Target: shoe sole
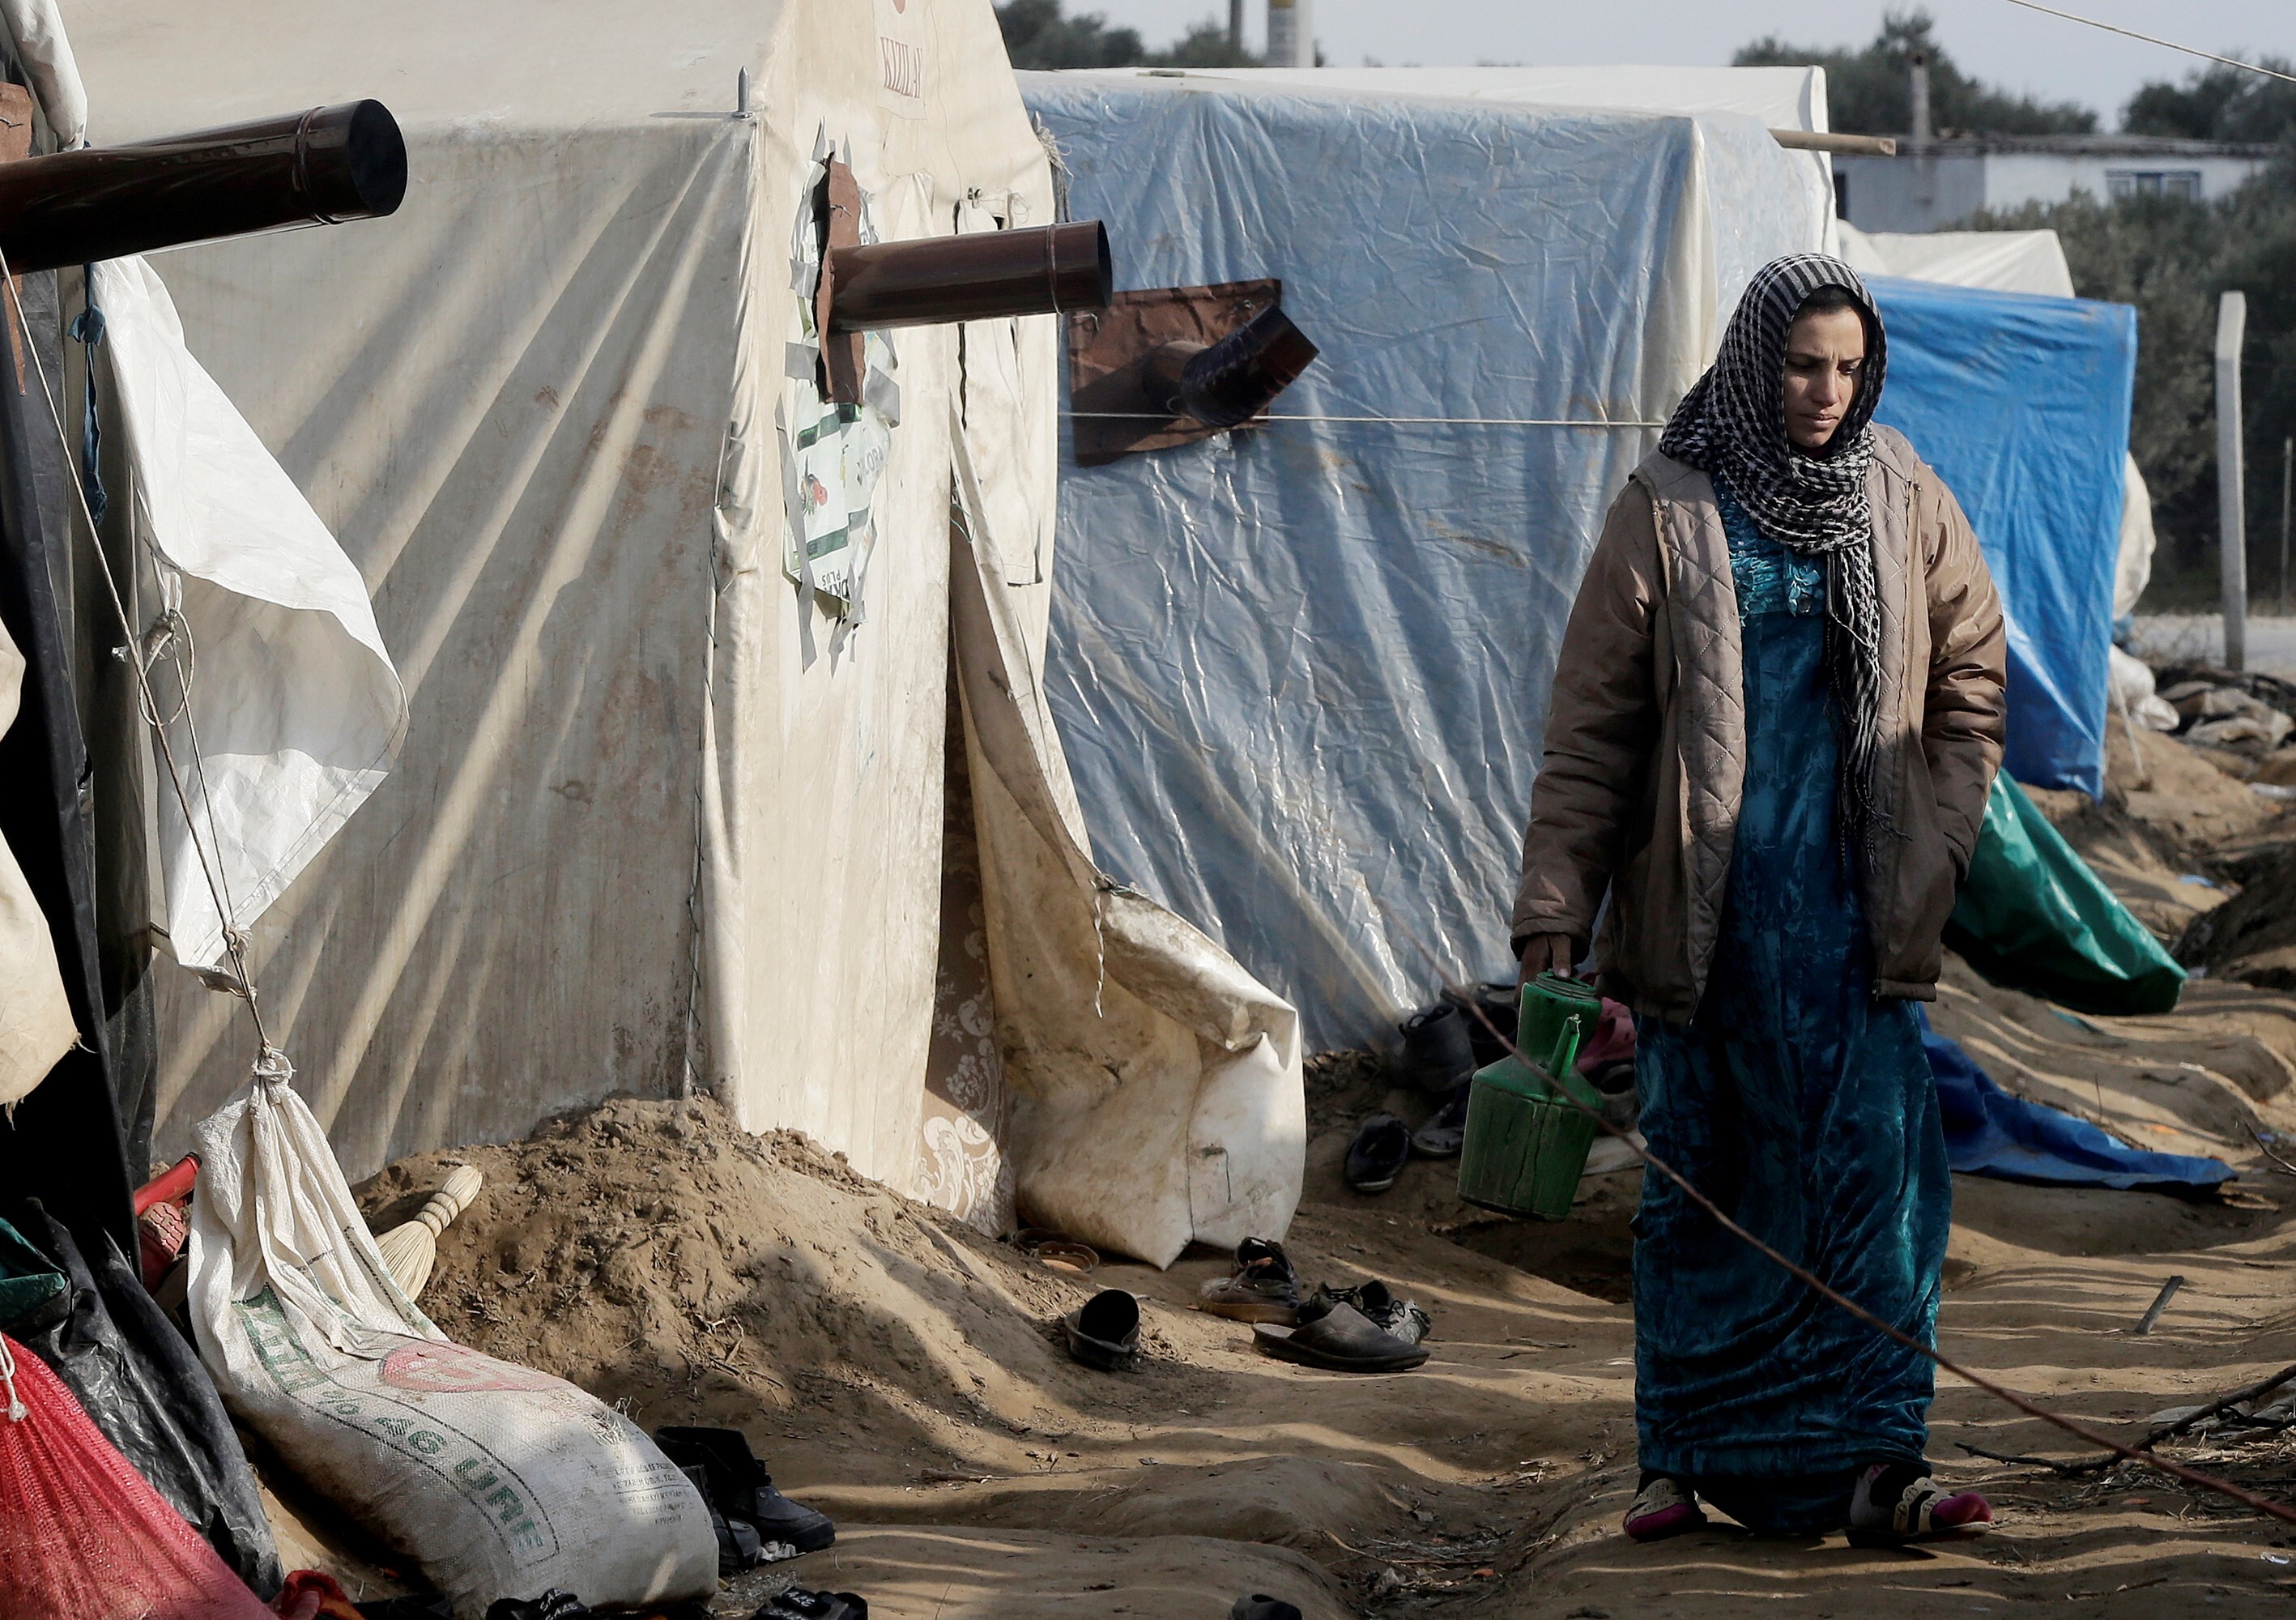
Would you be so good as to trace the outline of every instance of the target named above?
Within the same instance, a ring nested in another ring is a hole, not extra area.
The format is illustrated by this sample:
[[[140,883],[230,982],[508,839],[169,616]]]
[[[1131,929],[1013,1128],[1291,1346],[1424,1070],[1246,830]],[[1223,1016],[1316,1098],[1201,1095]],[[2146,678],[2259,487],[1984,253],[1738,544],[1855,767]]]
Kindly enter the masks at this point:
[[[1399,1177],[1399,1172],[1395,1175],[1391,1175],[1383,1180],[1349,1180],[1348,1184],[1351,1189],[1360,1194],[1374,1195],[1390,1190]]]
[[[1195,1308],[1204,1312],[1239,1321],[1283,1325],[1297,1325],[1297,1305],[1283,1305],[1271,1303],[1241,1303],[1210,1302],[1199,1300]]]
[[[1299,1364],[1322,1369],[1354,1373],[1392,1373],[1414,1369],[1427,1361],[1431,1352],[1417,1348],[1414,1353],[1372,1360],[1350,1360],[1325,1355],[1319,1352],[1295,1345],[1287,1339],[1272,1339],[1263,1335],[1255,1337],[1263,1353]]]

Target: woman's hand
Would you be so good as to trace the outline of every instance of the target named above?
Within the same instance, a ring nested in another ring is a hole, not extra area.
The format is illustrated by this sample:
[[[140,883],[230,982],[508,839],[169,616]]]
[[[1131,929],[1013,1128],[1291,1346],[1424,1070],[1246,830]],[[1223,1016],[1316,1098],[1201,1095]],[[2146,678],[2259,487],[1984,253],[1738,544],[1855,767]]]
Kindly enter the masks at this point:
[[[1525,945],[1521,960],[1518,985],[1526,984],[1543,972],[1552,972],[1562,977],[1570,977],[1576,959],[1570,937],[1561,934],[1534,935]]]

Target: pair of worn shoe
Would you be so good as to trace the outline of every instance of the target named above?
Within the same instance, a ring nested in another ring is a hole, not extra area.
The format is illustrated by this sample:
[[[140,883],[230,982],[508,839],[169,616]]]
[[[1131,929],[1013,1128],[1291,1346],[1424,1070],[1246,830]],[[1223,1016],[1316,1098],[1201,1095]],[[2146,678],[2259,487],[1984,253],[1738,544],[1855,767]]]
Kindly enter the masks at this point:
[[[1295,1325],[1259,1323],[1253,1329],[1260,1351],[1284,1360],[1331,1370],[1362,1372],[1396,1372],[1417,1368],[1430,1354],[1421,1342],[1431,1326],[1431,1319],[1412,1302],[1397,1300],[1382,1283],[1372,1281],[1342,1291],[1321,1287],[1300,1307]]]
[[[1925,1464],[1893,1463],[1872,1465],[1861,1473],[1852,1495],[1847,1539],[1856,1547],[1888,1547],[1977,1534],[1993,1519],[1988,1501],[1976,1492],[1947,1493],[1936,1484]],[[1645,1542],[1665,1539],[1707,1524],[1693,1490],[1681,1480],[1660,1474],[1646,1474],[1623,1523],[1624,1533],[1632,1540]]]
[[[1345,1289],[1320,1286],[1303,1302],[1296,1270],[1278,1243],[1249,1238],[1238,1247],[1234,1271],[1206,1283],[1199,1293],[1198,1307],[1210,1313],[1252,1323],[1261,1349],[1287,1359],[1350,1370],[1389,1371],[1415,1367],[1428,1358],[1421,1344],[1431,1329],[1431,1318],[1413,1301],[1398,1299],[1385,1285],[1374,1279]]]
[[[740,1430],[667,1425],[654,1432],[655,1444],[695,1485],[710,1509],[718,1542],[720,1575],[730,1575],[758,1566],[828,1548],[835,1540],[835,1526],[827,1517],[782,1496]]]

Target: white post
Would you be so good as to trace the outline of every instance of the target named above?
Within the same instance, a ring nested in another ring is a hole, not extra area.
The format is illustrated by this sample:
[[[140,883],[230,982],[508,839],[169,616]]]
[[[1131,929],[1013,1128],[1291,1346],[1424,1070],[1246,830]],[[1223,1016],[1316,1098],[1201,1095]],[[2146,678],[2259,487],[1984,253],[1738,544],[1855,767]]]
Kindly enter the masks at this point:
[[[2244,536],[2244,483],[2243,460],[2240,362],[2245,324],[2245,293],[2230,290],[2221,295],[2215,345],[2216,398],[2221,550],[2220,563],[2225,665],[2233,671],[2244,670],[2247,587]]]

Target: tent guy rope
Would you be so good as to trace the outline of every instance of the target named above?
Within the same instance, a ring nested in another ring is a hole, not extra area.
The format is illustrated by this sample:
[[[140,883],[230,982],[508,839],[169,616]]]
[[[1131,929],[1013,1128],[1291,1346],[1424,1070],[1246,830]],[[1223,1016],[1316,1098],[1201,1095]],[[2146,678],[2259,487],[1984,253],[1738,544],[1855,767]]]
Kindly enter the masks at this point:
[[[2296,75],[2198,49],[2085,16],[2038,4],[2037,0],[2007,0],[2008,4],[2225,65],[2296,85]]]

